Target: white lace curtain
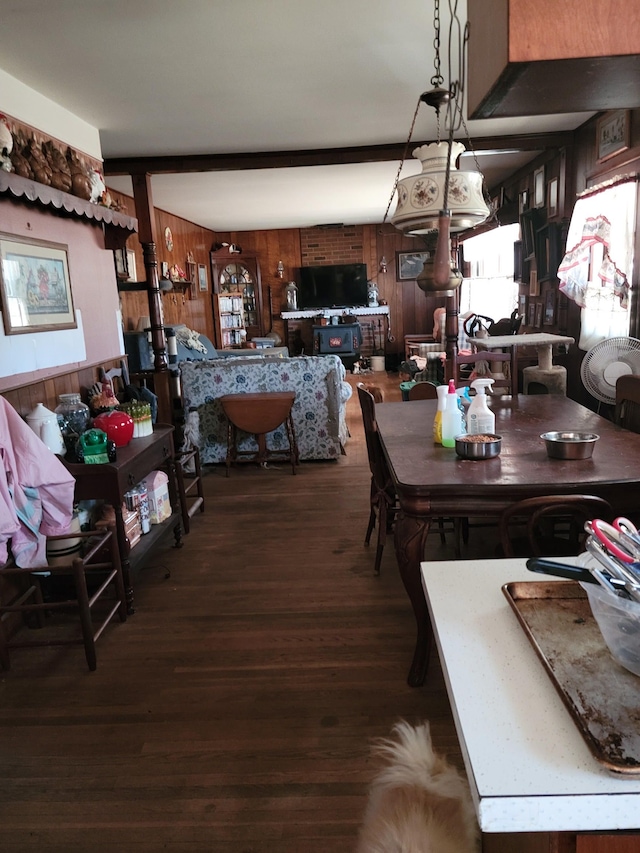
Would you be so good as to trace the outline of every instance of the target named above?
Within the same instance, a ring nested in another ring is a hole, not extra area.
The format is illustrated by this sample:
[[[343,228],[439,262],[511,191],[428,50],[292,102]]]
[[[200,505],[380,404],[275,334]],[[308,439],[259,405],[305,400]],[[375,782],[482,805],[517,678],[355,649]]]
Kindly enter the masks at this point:
[[[572,216],[567,238],[567,252],[558,270],[561,290],[581,307],[581,330],[578,347],[586,351],[603,340],[629,334],[629,291],[633,269],[638,175],[614,179],[584,192],[577,200]]]

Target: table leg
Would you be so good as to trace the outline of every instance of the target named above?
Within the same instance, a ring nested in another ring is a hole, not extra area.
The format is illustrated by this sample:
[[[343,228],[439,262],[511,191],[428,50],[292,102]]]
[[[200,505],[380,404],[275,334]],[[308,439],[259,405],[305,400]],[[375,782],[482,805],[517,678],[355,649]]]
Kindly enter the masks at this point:
[[[126,536],[121,503],[113,507],[115,516],[115,521],[119,551],[120,549],[122,572],[126,596],[127,614],[132,615],[135,611],[133,602],[134,598],[133,588],[131,580],[131,567],[129,557],[129,542]]]
[[[425,597],[421,582],[420,563],[423,559],[425,545],[431,522],[431,518],[408,515],[402,511],[396,520],[395,527],[395,548],[401,578],[412,605],[416,621],[417,632],[416,647],[408,678],[408,684],[413,687],[421,686],[425,682],[433,636],[432,629]]]

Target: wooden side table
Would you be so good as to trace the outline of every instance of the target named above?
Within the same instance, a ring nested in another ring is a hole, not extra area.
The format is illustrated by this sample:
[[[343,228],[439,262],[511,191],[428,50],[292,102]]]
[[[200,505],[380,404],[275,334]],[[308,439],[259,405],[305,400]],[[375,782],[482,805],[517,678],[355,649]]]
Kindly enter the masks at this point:
[[[177,483],[173,437],[174,427],[170,425],[155,424],[152,435],[134,439],[125,447],[118,448],[116,462],[97,464],[74,463],[62,460],[68,470],[75,478],[75,500],[101,499],[113,506],[127,599],[128,612],[133,614],[133,574],[156,546],[173,532],[176,547],[182,547],[182,516]],[[149,533],[143,536],[132,550],[125,532],[122,509],[125,493],[156,468],[165,470],[169,478],[169,491],[173,515],[160,524],[152,525]]]
[[[294,476],[299,461],[294,426],[291,412],[295,397],[295,392],[262,392],[225,395],[219,399],[228,421],[226,465],[228,477],[231,464],[243,460],[262,464],[271,459],[290,460]],[[290,448],[281,450],[272,450],[267,447],[266,435],[285,423]],[[241,430],[255,436],[258,446],[258,451],[242,451],[237,448],[237,430]]]

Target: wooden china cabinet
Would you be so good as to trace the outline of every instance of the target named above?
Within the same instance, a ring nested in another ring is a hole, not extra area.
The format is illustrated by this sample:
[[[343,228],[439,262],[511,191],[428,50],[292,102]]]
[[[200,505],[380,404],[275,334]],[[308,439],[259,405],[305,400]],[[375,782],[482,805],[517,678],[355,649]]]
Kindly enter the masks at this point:
[[[255,254],[233,253],[218,250],[210,254],[213,289],[213,309],[216,332],[216,346],[224,348],[224,338],[218,296],[222,294],[240,295],[242,299],[244,326],[247,340],[264,335],[263,304],[259,262]]]

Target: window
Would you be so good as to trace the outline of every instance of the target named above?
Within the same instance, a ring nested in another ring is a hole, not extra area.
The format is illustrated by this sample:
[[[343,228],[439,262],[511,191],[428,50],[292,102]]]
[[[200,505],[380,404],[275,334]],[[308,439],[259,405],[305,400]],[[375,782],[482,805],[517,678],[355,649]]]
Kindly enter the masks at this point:
[[[584,192],[575,204],[567,239],[567,252],[559,267],[560,290],[581,307],[581,327],[578,348],[586,350],[611,337],[629,335],[629,285],[633,268],[633,259],[637,190],[636,175],[607,182]]]
[[[520,228],[518,224],[499,227],[485,233],[469,238],[463,242],[464,261],[470,265],[470,274],[460,286],[459,311],[461,317],[474,313],[489,317],[494,321],[510,316],[518,304],[519,285],[514,279],[514,243],[520,239]],[[464,348],[464,341],[460,341],[458,345]]]

